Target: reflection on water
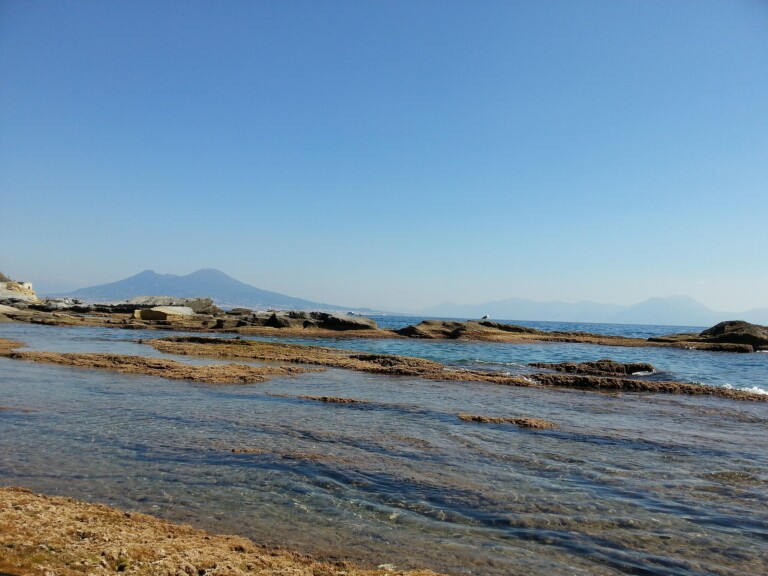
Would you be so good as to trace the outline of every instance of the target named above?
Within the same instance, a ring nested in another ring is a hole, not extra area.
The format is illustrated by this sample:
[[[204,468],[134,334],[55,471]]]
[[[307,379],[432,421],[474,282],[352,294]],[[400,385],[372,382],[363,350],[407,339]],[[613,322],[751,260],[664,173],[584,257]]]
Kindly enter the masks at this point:
[[[456,574],[764,574],[768,539],[768,451],[765,440],[768,405],[717,399],[624,394],[612,395],[510,388],[479,383],[434,382],[331,370],[252,385],[217,386],[0,360],[0,445],[0,482],[135,509],[222,532],[233,532],[327,557],[345,557],[369,565],[391,563],[401,567],[426,566]],[[0,336],[26,341],[37,349],[156,354],[150,348],[128,341],[148,334],[13,325],[0,327]],[[509,425],[481,425],[458,420],[457,412],[504,416],[533,416],[558,422],[556,430],[536,431]],[[298,399],[298,395],[344,396],[367,400],[369,404],[338,405]],[[546,354],[519,363],[570,353],[551,346]],[[344,341],[346,347],[369,344]]]

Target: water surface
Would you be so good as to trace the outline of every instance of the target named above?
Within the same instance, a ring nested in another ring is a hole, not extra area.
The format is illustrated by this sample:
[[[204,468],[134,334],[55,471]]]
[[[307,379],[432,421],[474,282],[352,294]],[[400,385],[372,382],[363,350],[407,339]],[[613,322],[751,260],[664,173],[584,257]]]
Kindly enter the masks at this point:
[[[482,383],[436,382],[333,370],[249,385],[209,385],[0,359],[0,444],[0,483],[107,503],[332,558],[348,558],[368,566],[389,563],[402,567],[428,567],[454,574],[764,574],[768,544],[768,448],[765,440],[768,404],[676,396],[624,394],[619,395],[512,388]],[[663,370],[695,380],[765,387],[765,355],[734,355],[666,349],[603,349],[581,345],[505,345],[441,342],[328,340],[322,344],[420,355],[451,363],[509,369],[533,361],[649,358]],[[131,340],[159,333],[0,324],[0,337],[15,338],[38,350],[115,352],[159,356],[158,352]],[[558,429],[539,431],[508,425],[481,425],[458,420],[459,411],[496,416],[530,416],[556,421]],[[369,401],[366,405],[337,405],[297,399],[298,395],[346,396]]]

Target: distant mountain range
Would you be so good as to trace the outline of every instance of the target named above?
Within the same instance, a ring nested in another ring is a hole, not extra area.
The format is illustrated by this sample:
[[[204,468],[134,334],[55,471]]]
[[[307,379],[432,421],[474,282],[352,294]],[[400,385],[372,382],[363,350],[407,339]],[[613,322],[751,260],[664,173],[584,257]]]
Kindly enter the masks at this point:
[[[690,297],[674,296],[665,298],[652,298],[631,306],[608,304],[587,301],[574,303],[555,301],[544,302],[515,298],[470,305],[447,303],[420,310],[420,315],[434,317],[465,318],[480,318],[487,314],[498,320],[515,320],[669,325],[676,326],[711,326],[721,321],[738,319],[768,326],[768,308],[751,310],[744,312],[719,312],[711,310]],[[142,296],[210,297],[222,308],[245,307],[256,309],[283,309],[329,311],[350,311],[365,314],[382,313],[368,308],[353,308],[310,301],[260,289],[237,280],[218,270],[202,269],[187,275],[160,274],[148,270],[116,282],[81,289],[58,295],[74,297],[93,302],[117,301]]]
[[[480,318],[487,314],[493,319],[574,322],[637,324],[650,324],[680,326],[707,327],[725,320],[741,320],[764,325],[768,324],[768,308],[754,309],[744,312],[719,312],[711,310],[695,300],[684,296],[674,296],[663,298],[657,297],[629,306],[597,303],[588,301],[573,303],[554,301],[542,302],[524,299],[508,299],[473,305],[460,305],[448,303],[422,310],[423,314],[428,316],[466,318]]]
[[[225,308],[238,307],[246,307],[254,309],[279,309],[325,311],[351,311],[369,313],[375,312],[367,309],[358,309],[310,301],[260,289],[241,282],[218,270],[212,269],[202,269],[187,275],[159,274],[150,269],[125,279],[115,282],[76,290],[56,296],[69,296],[92,302],[107,302],[124,300],[140,296],[211,297],[218,306]]]

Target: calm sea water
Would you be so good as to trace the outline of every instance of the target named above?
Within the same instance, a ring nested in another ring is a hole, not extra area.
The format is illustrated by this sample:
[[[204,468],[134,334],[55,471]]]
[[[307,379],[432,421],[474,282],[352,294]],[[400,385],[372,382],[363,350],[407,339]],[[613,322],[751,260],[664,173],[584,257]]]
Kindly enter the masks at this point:
[[[768,572],[768,405],[719,399],[519,389],[480,383],[435,382],[332,370],[250,385],[208,385],[0,359],[0,482],[134,509],[221,532],[236,533],[329,558],[348,558],[368,566],[428,567],[454,574],[759,574]],[[768,354],[728,354],[685,350],[600,347],[571,344],[524,345],[333,339],[320,342],[325,345],[421,356],[456,365],[524,373],[526,362],[611,359],[652,361],[665,377],[719,385],[768,390]],[[37,350],[110,352],[162,356],[134,340],[160,333],[2,324],[0,337],[18,339]],[[459,411],[495,416],[532,416],[556,421],[557,430],[537,431],[507,425],[479,425],[458,420]],[[334,405],[299,399],[298,395],[344,396],[370,401],[364,405]],[[608,334],[653,329],[612,326]]]

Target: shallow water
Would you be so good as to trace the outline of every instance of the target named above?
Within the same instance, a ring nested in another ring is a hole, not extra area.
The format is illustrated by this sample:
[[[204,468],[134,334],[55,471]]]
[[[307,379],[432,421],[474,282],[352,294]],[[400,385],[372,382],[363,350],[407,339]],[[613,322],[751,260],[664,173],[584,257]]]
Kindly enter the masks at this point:
[[[512,388],[481,383],[435,382],[333,370],[249,385],[208,385],[0,359],[0,443],[0,482],[139,510],[222,532],[237,533],[325,557],[349,558],[366,565],[389,563],[402,567],[429,567],[455,574],[760,574],[768,567],[768,448],[765,440],[768,404],[676,396],[589,393]],[[665,349],[599,349],[580,345],[503,345],[347,340],[328,344],[418,355],[459,364],[523,364],[532,361],[645,358],[654,350],[657,366],[702,382],[713,374],[734,384],[765,385],[764,355],[733,355]],[[160,333],[0,324],[0,336],[24,341],[39,350],[116,352],[157,356],[162,354],[131,340]],[[553,420],[559,428],[545,431],[462,422],[455,416],[460,412],[497,416],[529,416]],[[371,404],[335,405],[272,394],[351,396]],[[747,381],[733,376],[739,370],[750,377]]]

